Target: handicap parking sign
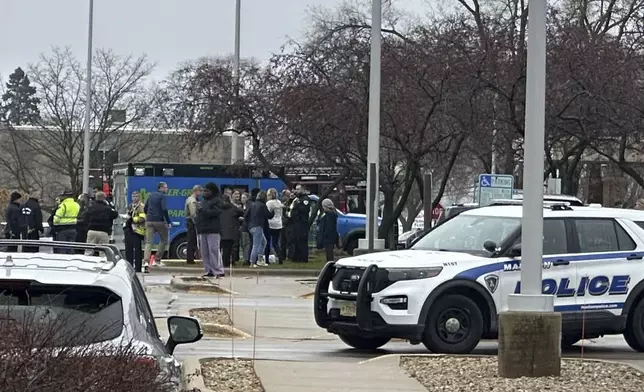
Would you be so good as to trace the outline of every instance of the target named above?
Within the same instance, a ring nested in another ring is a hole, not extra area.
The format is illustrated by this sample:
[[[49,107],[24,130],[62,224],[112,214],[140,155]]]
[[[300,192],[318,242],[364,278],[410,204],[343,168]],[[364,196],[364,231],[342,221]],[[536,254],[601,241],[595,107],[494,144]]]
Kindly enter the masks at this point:
[[[512,199],[514,181],[514,177],[511,175],[481,174],[478,180],[479,189],[478,196],[478,200],[479,206],[485,206],[491,204],[492,201],[496,199]]]

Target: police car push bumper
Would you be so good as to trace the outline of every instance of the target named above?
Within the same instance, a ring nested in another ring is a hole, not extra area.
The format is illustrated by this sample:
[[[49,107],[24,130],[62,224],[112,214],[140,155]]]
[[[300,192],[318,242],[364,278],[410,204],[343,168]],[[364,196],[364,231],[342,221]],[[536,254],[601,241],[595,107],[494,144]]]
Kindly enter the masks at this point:
[[[376,276],[379,268],[374,264],[367,266],[358,278],[359,282],[356,294],[330,293],[329,288],[335,272],[335,262],[328,262],[322,270],[319,277],[314,296],[314,314],[317,325],[331,333],[342,335],[359,335],[363,337],[401,338],[409,340],[413,345],[421,342],[425,324],[387,324],[378,313],[372,311],[371,306],[374,299],[374,290],[376,286]],[[330,299],[350,303],[355,303],[355,317],[343,317],[341,309],[335,308],[328,309]],[[406,304],[408,300],[406,296],[393,296],[379,299],[381,303],[389,305]]]

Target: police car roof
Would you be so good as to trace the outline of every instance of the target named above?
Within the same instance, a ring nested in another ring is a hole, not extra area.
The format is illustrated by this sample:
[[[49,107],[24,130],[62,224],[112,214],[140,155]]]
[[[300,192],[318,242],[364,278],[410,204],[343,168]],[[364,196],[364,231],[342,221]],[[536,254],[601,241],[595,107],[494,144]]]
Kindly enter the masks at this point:
[[[571,207],[565,210],[556,209],[546,206],[543,210],[544,218],[551,217],[571,216],[580,217],[596,217],[621,218],[644,221],[644,211],[615,208],[587,207]],[[501,206],[488,206],[462,212],[461,215],[470,216],[486,216],[497,217],[522,218],[522,205],[503,205]]]

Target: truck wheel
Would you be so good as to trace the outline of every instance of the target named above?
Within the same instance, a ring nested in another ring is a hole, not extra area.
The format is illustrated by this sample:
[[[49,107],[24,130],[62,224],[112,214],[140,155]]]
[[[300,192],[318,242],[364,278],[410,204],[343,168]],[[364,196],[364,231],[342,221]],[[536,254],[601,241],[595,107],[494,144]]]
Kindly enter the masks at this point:
[[[363,350],[374,350],[379,348],[386,344],[391,340],[387,337],[374,337],[368,338],[355,335],[348,335],[342,334],[338,337],[346,344],[356,349]]]
[[[628,345],[637,352],[644,352],[644,299],[641,299],[632,310],[628,318],[626,328],[623,335]]]
[[[444,354],[468,354],[478,345],[483,333],[484,323],[483,315],[475,302],[463,295],[447,295],[438,299],[431,308],[428,317],[423,338],[423,343],[431,352]]]
[[[172,241],[169,253],[168,258],[172,259],[187,260],[187,235],[180,235]]]
[[[348,256],[353,256],[353,252],[357,247],[358,249],[358,238],[352,238],[348,240],[345,247],[345,251],[350,255]]]

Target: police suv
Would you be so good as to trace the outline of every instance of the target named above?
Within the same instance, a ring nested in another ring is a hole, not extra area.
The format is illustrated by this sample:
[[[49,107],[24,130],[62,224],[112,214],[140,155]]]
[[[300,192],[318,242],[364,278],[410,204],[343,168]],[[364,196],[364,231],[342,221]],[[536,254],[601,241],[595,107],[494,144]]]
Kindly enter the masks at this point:
[[[0,240],[0,247],[8,247],[12,252],[0,252],[0,323],[34,317],[41,321],[49,321],[63,338],[59,345],[85,349],[84,352],[94,352],[100,355],[107,353],[106,347],[125,347],[136,350],[137,360],[157,371],[159,379],[172,391],[181,391],[181,363],[172,355],[176,345],[195,342],[201,339],[203,334],[199,320],[190,317],[172,316],[167,319],[169,337],[167,341],[162,341],[143,288],[131,265],[122,258],[116,246],[44,241]],[[21,246],[51,246],[62,251],[74,252],[81,249],[99,255],[33,253],[13,251]]]
[[[482,338],[496,338],[498,333],[497,314],[507,309],[507,295],[520,292],[522,206],[518,205],[503,205],[478,208],[463,212],[437,226],[426,234],[409,250],[368,254],[345,258],[325,266],[318,279],[314,300],[314,312],[317,325],[338,336],[348,345],[358,349],[375,349],[386,344],[392,338],[408,339],[412,345],[422,343],[430,350],[437,353],[470,353]],[[584,338],[594,338],[611,334],[623,334],[629,345],[637,351],[644,351],[644,211],[590,207],[572,207],[567,203],[544,203],[543,270],[543,293],[554,296],[555,311],[562,313],[562,345],[569,346]]]

